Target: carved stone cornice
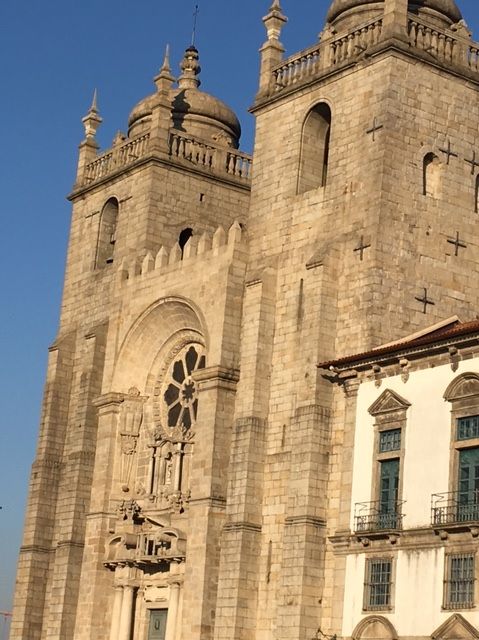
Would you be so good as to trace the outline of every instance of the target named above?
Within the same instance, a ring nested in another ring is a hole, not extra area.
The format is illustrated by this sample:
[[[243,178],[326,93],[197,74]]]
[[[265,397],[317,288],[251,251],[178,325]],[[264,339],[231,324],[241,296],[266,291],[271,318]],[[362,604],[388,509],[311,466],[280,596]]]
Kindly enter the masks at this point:
[[[100,409],[107,408],[118,408],[123,402],[127,394],[115,392],[109,392],[98,397],[93,400],[92,404]]]
[[[200,385],[200,391],[209,389],[218,388],[234,392],[236,391],[236,387],[239,380],[240,374],[239,370],[235,368],[228,368],[218,365],[216,365],[195,371],[192,375],[193,380]]]
[[[262,529],[261,525],[255,523],[244,521],[238,521],[236,522],[229,522],[224,525],[223,530],[226,532],[239,532],[246,531],[256,533],[261,533]]]
[[[285,526],[313,526],[322,529],[326,528],[326,520],[322,518],[316,516],[305,514],[294,516],[289,516],[285,518]]]

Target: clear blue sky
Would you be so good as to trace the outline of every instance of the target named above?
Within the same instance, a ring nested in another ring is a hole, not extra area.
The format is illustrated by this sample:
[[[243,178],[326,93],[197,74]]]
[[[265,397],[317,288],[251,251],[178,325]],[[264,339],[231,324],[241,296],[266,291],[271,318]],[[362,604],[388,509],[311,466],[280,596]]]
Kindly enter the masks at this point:
[[[0,434],[0,562],[0,610],[9,610],[18,548],[20,544],[28,477],[36,442],[47,349],[55,336],[60,301],[70,210],[66,197],[74,181],[78,145],[83,135],[81,119],[90,104],[93,88],[98,87],[100,111],[104,121],[98,137],[102,148],[108,148],[117,129],[125,130],[129,110],[143,97],[153,91],[152,78],[160,68],[166,43],[171,43],[174,72],[191,36],[194,0],[0,0],[0,77],[3,89],[0,110],[2,124],[0,186],[1,235],[0,265],[3,299],[0,327],[0,384],[3,391]],[[257,87],[258,49],[264,40],[262,20],[271,0],[201,0],[197,42],[201,57],[203,88],[233,106],[243,125],[243,150],[252,151],[254,121],[247,111]],[[290,21],[282,38],[289,55],[316,42],[330,0],[281,0]],[[456,0],[470,26],[479,40],[479,8],[476,0]]]

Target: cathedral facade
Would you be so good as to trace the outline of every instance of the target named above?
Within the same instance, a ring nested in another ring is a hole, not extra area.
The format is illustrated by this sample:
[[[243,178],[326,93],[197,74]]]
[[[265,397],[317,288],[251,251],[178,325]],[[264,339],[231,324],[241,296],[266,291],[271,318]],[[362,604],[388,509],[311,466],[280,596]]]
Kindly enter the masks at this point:
[[[454,0],[333,0],[318,42],[285,60],[280,38],[286,19],[278,0],[274,1],[264,19],[267,37],[261,51],[259,87],[252,110],[256,118],[254,159],[239,150],[240,123],[228,105],[199,89],[199,53],[193,45],[185,51],[178,80],[173,76],[167,55],[155,82],[156,92],[139,102],[130,113],[127,134],[117,134],[110,149],[100,153],[95,136],[101,121],[95,99],[85,119],[76,180],[70,198],[73,210],[59,331],[50,351],[38,447],[32,471],[25,529],[18,567],[11,640],[370,640],[479,638],[478,588],[479,484],[479,238],[476,231],[479,208],[479,51]]]

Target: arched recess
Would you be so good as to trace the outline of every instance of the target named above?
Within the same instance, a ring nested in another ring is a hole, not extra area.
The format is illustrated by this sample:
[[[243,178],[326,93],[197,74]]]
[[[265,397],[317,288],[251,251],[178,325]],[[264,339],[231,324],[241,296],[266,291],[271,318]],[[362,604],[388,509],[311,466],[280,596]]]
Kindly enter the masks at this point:
[[[168,297],[159,300],[143,312],[130,328],[122,342],[113,375],[112,386],[113,391],[125,392],[132,387],[136,387],[148,395],[152,393],[158,370],[165,361],[166,355],[175,349],[179,350],[190,342],[198,342],[208,348],[208,335],[205,321],[199,309],[188,300],[177,297]]]
[[[185,227],[180,233],[178,239],[178,243],[180,247],[181,251],[181,258],[183,259],[184,254],[184,250],[186,246],[186,245],[190,239],[194,234],[193,232],[193,228],[189,227]]]
[[[440,159],[433,153],[431,152],[424,156],[423,161],[423,195],[435,198],[438,198],[440,194],[441,183],[442,179],[442,168]]]
[[[479,397],[479,374],[472,372],[466,372],[454,379],[447,388],[444,394],[444,399],[450,402],[467,398],[475,397]]]
[[[365,618],[357,625],[352,635],[352,640],[397,640],[398,636],[397,632],[391,622],[383,616],[373,615]]]
[[[313,107],[309,112],[303,124],[298,182],[298,193],[300,194],[326,185],[328,174],[330,139],[332,120],[331,110],[328,104],[321,102]]]
[[[116,234],[119,210],[119,204],[117,198],[110,198],[106,203],[101,211],[98,234],[95,265],[97,269],[102,269],[113,262],[114,249],[116,241]]]

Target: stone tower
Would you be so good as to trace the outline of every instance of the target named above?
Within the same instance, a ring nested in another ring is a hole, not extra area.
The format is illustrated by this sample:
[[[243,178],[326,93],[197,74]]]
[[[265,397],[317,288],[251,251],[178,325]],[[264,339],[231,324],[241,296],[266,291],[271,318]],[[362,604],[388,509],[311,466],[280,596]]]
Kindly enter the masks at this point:
[[[475,228],[479,205],[478,118],[479,53],[453,0],[334,0],[318,43],[284,60],[280,37],[286,18],[275,0],[264,20],[268,37],[261,50],[260,84],[253,109],[257,122],[253,175],[250,185],[250,158],[237,150],[240,131],[236,117],[223,103],[199,90],[199,54],[193,46],[186,50],[177,87],[167,58],[155,80],[157,91],[133,108],[127,135],[118,134],[110,151],[98,155],[95,133],[101,122],[95,99],[86,118],[73,200],[73,216],[59,335],[51,350],[38,452],[33,469],[24,542],[20,558],[12,640],[310,640],[318,629],[341,636],[344,563],[330,544],[338,533],[342,486],[332,434],[345,429],[346,399],[335,395],[316,369],[316,363],[380,345],[455,314],[466,320],[476,316],[479,249]]]

